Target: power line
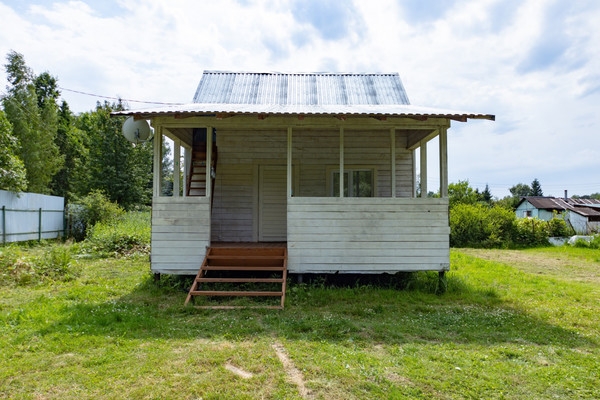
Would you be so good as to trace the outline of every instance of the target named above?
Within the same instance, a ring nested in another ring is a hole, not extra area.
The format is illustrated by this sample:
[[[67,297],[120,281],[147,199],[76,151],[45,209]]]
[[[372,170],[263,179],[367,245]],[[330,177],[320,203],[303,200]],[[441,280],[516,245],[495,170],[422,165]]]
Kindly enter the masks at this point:
[[[61,90],[75,93],[94,97],[99,98],[114,100],[130,102],[137,103],[151,104],[168,105],[182,105],[185,103],[177,103],[161,102],[143,101],[139,100],[127,99],[119,97],[114,97],[95,94],[76,90],[60,87],[58,88]]]

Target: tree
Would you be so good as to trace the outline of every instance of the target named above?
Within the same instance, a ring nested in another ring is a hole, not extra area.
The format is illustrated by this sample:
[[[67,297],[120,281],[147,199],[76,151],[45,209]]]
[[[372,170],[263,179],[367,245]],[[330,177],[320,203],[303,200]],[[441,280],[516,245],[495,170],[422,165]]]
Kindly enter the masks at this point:
[[[0,147],[2,150],[0,153],[0,189],[18,193],[24,191],[27,185],[25,168],[23,162],[17,155],[18,145],[18,140],[12,134],[12,127],[4,112],[0,109]]]
[[[44,72],[36,77],[34,80],[34,84],[39,108],[43,108],[46,101],[49,100],[56,104],[60,96],[60,92],[58,88],[58,83],[57,79],[51,76],[48,72]]]
[[[531,187],[531,196],[543,196],[543,192],[540,183],[536,177],[532,182]]]
[[[13,127],[12,134],[18,141],[20,145],[17,154],[23,162],[26,171],[27,187],[28,191],[39,193],[50,193],[49,185],[52,177],[61,167],[63,160],[54,141],[57,129],[57,108],[53,97],[44,98],[41,107],[38,101],[36,90],[34,73],[27,67],[23,55],[11,50],[7,56],[7,62],[5,66],[8,81],[7,92],[2,101],[7,118]]]
[[[509,189],[509,190],[513,197],[519,199],[522,197],[531,196],[532,194],[532,190],[530,186],[526,184],[520,183],[518,183]]]
[[[96,189],[103,191],[111,201],[116,202],[124,208],[129,209],[139,204],[148,205],[151,199],[152,177],[152,146],[151,142],[134,145],[126,140],[122,134],[121,129],[124,121],[124,117],[111,118],[110,112],[124,109],[120,102],[111,104],[105,101],[103,104],[97,103],[96,110],[81,114],[78,119],[78,126],[89,137],[89,157],[87,165],[87,192]]]
[[[75,126],[76,118],[72,113],[66,101],[63,101],[58,111],[58,125],[56,138],[55,142],[64,158],[64,163],[62,167],[54,176],[51,184],[52,194],[63,197],[68,204],[73,195],[79,197],[86,195],[87,181],[86,165],[88,150],[85,141],[86,137],[82,131]]]
[[[492,202],[492,195],[489,189],[489,187],[487,183],[484,190],[481,194],[481,200],[486,203],[491,204]]]
[[[470,187],[468,180],[463,181],[458,181],[458,183],[450,183],[448,187],[449,206],[451,210],[455,205],[460,204],[475,204],[479,201],[480,195],[477,191]]]

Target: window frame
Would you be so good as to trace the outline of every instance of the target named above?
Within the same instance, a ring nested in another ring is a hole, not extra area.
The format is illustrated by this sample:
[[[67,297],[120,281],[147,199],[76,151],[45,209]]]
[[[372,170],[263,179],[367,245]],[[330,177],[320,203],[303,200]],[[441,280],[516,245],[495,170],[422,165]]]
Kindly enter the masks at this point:
[[[352,177],[352,172],[369,171],[372,175],[372,193],[370,197],[377,197],[377,168],[373,165],[349,165],[344,167],[344,173],[345,177],[344,182],[349,189],[351,186],[351,182],[353,178],[346,179],[346,177]],[[339,197],[339,194],[334,193],[335,181],[334,174],[339,174],[340,170],[339,166],[328,166],[326,171],[327,175],[327,192],[329,197]],[[349,197],[347,198],[356,197],[349,193],[348,196],[344,196],[344,198]]]

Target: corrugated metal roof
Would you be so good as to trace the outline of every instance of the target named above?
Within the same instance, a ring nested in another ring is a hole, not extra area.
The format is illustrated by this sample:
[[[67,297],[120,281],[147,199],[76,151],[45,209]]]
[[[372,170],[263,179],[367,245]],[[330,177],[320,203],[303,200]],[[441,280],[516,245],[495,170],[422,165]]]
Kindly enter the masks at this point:
[[[293,105],[410,105],[408,97],[398,74],[287,73],[247,73],[212,71],[204,71],[193,101],[197,103],[222,104],[253,104],[286,106]]]
[[[600,217],[600,211],[595,208],[600,204],[600,200],[590,199],[576,199],[568,198],[568,199],[552,197],[541,197],[529,196],[523,198],[522,201],[527,201],[538,209],[542,209],[551,211],[554,210],[560,211],[569,210],[587,217]]]
[[[410,105],[407,94],[397,73],[381,74],[319,73],[262,73],[205,71],[198,86],[193,103],[181,105],[114,112],[113,115],[135,115],[146,118],[163,115],[248,114],[289,115],[338,115],[361,116],[404,116],[418,119],[435,118],[447,118],[462,121],[469,119],[484,119],[495,120],[495,115],[423,107]]]

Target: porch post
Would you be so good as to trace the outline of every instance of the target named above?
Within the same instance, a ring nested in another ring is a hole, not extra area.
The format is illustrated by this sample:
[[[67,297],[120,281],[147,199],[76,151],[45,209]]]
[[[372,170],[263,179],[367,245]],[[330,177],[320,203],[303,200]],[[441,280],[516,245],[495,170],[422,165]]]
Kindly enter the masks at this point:
[[[427,182],[428,178],[427,173],[427,141],[421,141],[420,146],[420,190],[421,192],[420,197],[426,198],[428,193]]]
[[[391,150],[390,148],[391,168],[391,197],[394,198],[396,197],[396,139],[395,128],[390,128],[390,144]]]
[[[181,171],[180,160],[181,156],[180,154],[181,144],[181,140],[174,140],[174,149],[173,172],[173,197],[180,197],[180,177]]]
[[[183,185],[183,196],[187,196],[187,189],[188,191],[187,183],[187,179],[189,172],[190,174],[191,162],[191,151],[188,147],[184,147],[184,164]]]
[[[344,129],[342,125],[340,128],[340,184],[340,192],[339,197],[344,197],[343,191],[344,185]]]
[[[163,139],[162,130],[162,126],[157,126],[155,129],[156,133],[153,145],[154,145],[153,152],[154,161],[153,166],[153,196],[156,197],[160,196],[161,176],[162,143]]]
[[[439,128],[439,157],[440,179],[440,197],[444,198],[448,197],[448,171],[447,148],[447,127],[441,126]]]
[[[417,196],[417,183],[416,185],[417,180],[417,176],[416,153],[416,149],[413,149],[411,153],[412,159],[412,198],[416,198]]]
[[[211,198],[212,194],[212,175],[211,177],[212,170],[212,158],[213,136],[212,127],[208,126],[206,136],[206,184],[205,193],[206,197]]]
[[[287,130],[287,197],[288,199],[292,197],[292,155],[293,157],[292,150],[292,127],[288,127]]]

